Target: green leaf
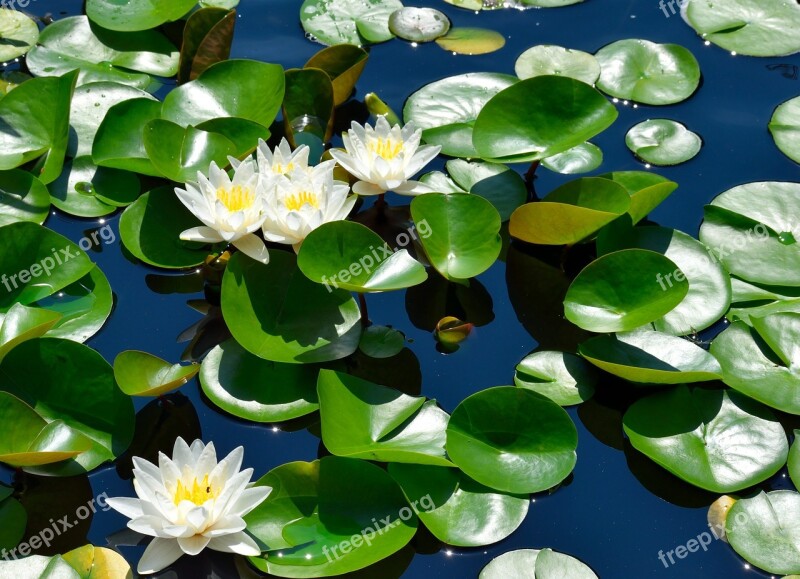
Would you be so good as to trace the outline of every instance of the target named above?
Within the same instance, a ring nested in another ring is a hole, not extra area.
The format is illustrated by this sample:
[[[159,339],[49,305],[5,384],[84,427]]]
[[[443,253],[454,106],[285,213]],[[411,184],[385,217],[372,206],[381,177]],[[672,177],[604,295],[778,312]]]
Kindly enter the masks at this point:
[[[668,391],[658,393],[634,403],[624,415],[623,424],[626,434],[635,448],[684,481],[715,493],[728,493],[744,489],[770,478],[786,463],[788,445],[783,428],[769,409],[735,391],[721,390],[690,389],[686,386],[679,386]]]
[[[677,384],[721,379],[722,370],[716,359],[705,350],[687,340],[655,331],[644,330],[618,334],[614,336],[597,336],[581,344],[578,352],[590,362],[605,371],[632,382],[648,384]]]
[[[634,225],[645,217],[671,194],[679,185],[655,173],[640,171],[620,171],[601,175],[599,177],[614,181],[626,189],[631,198],[628,213],[631,217]]]
[[[445,430],[449,416],[432,401],[406,395],[396,390],[345,374],[328,370],[321,370],[317,384],[320,407],[322,438],[327,449],[334,455],[383,462],[397,462],[446,466],[454,466],[445,457]]]
[[[109,30],[118,31],[137,31],[146,30],[157,27],[167,22],[178,20],[189,12],[196,5],[196,0],[172,0],[168,2],[157,0],[131,0],[121,3],[117,0],[86,0],[86,13],[91,21]]]
[[[571,148],[565,151],[542,160],[542,165],[549,170],[563,174],[573,174],[589,172],[598,168],[603,163],[603,154],[601,149],[592,143],[586,142]]]
[[[681,46],[673,44],[660,44],[640,39],[627,39],[611,43],[597,52],[596,57],[602,70],[596,87],[614,97],[652,105],[666,105],[683,101],[693,94],[699,85],[700,73],[698,62],[690,51]]]
[[[180,241],[180,233],[199,224],[198,220],[179,200],[170,187],[161,187],[145,193],[125,210],[120,219],[119,227],[122,241],[128,251],[147,264],[170,269],[178,269],[192,267],[202,264],[209,252],[207,248],[198,247],[197,243]]]
[[[6,487],[0,484],[0,519],[0,549],[7,550],[11,550],[18,545],[25,535],[28,517],[25,509],[16,498],[10,498],[13,491],[10,487]],[[4,559],[0,564],[0,573],[4,573],[3,568]]]
[[[69,214],[80,217],[99,217],[112,214],[121,206],[129,204],[137,199],[141,191],[141,185],[137,176],[133,173],[107,167],[99,167],[94,164],[90,156],[82,156],[66,162],[59,178],[49,185],[50,199],[55,207]]]
[[[528,389],[503,386],[484,390],[470,396],[460,403],[453,412],[447,427],[447,452],[453,462],[470,477],[482,484],[501,491],[525,494],[539,492],[553,487],[565,479],[573,469],[576,463],[577,431],[568,414],[554,402]]]
[[[297,260],[300,269],[310,280],[324,285],[329,292],[333,288],[359,292],[377,292],[401,289],[422,283],[428,277],[424,267],[410,256],[405,248],[392,253],[381,237],[363,225],[348,221],[336,221],[323,224],[308,235],[302,244]]]
[[[521,80],[538,76],[551,75],[562,76],[575,79],[590,85],[596,82],[600,74],[600,68],[599,64],[593,55],[585,52],[553,45],[538,45],[525,50],[517,59],[515,65],[515,72]]]
[[[125,579],[132,579],[133,573],[130,567],[123,557],[117,552],[108,548],[86,545],[63,554],[63,559],[73,568],[77,571],[81,579],[99,579],[103,577]]]
[[[49,422],[62,420],[69,428],[92,440],[92,447],[72,460],[56,465],[26,469],[32,472],[60,476],[69,476],[88,472],[123,453],[132,440],[134,427],[134,410],[132,401],[117,388],[111,366],[95,351],[79,343],[53,338],[35,338],[19,345],[7,354],[0,365],[0,390],[12,394],[31,406],[39,415]]]
[[[270,131],[262,125],[245,119],[230,117],[223,117],[202,122],[195,128],[200,130],[218,134],[228,139],[234,145],[235,153],[231,156],[242,159],[249,155],[256,149],[259,139],[266,141],[270,138]]]
[[[178,364],[172,365],[158,357],[145,352],[130,350],[126,350],[116,356],[113,366],[115,379],[120,389],[129,396],[161,396],[184,385],[200,371],[200,365],[196,363],[185,366]]]
[[[203,361],[199,377],[203,391],[213,403],[223,410],[235,416],[257,422],[268,423],[286,421],[315,412],[319,407],[316,389],[316,381],[319,370],[313,366],[281,363],[264,360],[246,351],[234,340],[227,340],[210,351]]]
[[[360,45],[368,43],[379,43],[392,39],[394,36],[389,29],[389,16],[397,10],[403,8],[403,4],[398,0],[305,0],[300,8],[300,19],[305,32],[310,35],[317,41],[327,45],[346,44]]]
[[[495,208],[485,199],[476,195],[455,193],[451,194],[431,193],[415,197],[411,204],[411,214],[417,224],[425,222],[429,235],[420,237],[420,241],[432,265],[447,279],[456,281],[469,279],[486,271],[495,261],[499,255],[502,243],[499,233],[501,225],[500,217]]]
[[[561,406],[566,406],[579,404],[591,398],[594,394],[598,378],[597,374],[592,367],[579,357],[569,353],[552,351],[537,351],[527,356],[516,366],[514,380],[516,386],[529,389],[552,400]]]
[[[368,327],[363,331],[359,344],[359,350],[370,357],[380,359],[393,357],[401,352],[405,345],[405,337],[401,332],[390,327],[373,325]]]
[[[190,125],[195,126],[205,121],[223,117],[236,117],[252,121],[267,127],[271,125],[277,114],[284,96],[284,71],[280,65],[241,59],[235,59],[216,63],[205,70],[197,79],[182,85],[170,92],[164,100],[162,114],[163,118],[185,127]]]
[[[356,350],[361,332],[359,308],[349,292],[342,289],[329,290],[311,281],[299,270],[294,254],[281,251],[272,251],[268,265],[264,265],[236,252],[230,260],[223,278],[221,303],[224,319],[236,341],[253,354],[268,360],[289,363],[323,362],[346,357]]]
[[[490,29],[470,27],[458,27],[451,28],[447,34],[436,39],[436,43],[443,49],[449,52],[468,55],[479,55],[491,53],[500,50],[505,44],[505,37],[500,33]]]
[[[446,34],[450,28],[450,22],[446,15],[438,10],[431,8],[404,7],[391,14],[388,23],[390,32],[398,37],[411,42],[430,42]]]
[[[315,577],[337,575],[361,569],[396,552],[410,541],[416,530],[418,521],[400,488],[384,470],[365,461],[335,457],[326,457],[312,462],[293,462],[279,466],[260,479],[256,485],[274,488],[266,500],[246,517],[247,529],[267,551],[262,557],[253,557],[249,560],[260,570],[281,577]],[[339,548],[341,543],[351,547],[347,552]]]
[[[416,127],[423,130],[423,140],[429,144],[440,145],[442,154],[457,157],[479,157],[473,145],[473,127],[480,111],[491,98],[504,89],[518,82],[516,76],[494,73],[468,73],[442,79],[429,84],[412,94],[406,102],[403,111],[403,116],[406,123],[413,122]]]
[[[0,45],[0,61],[10,61],[27,53],[36,43],[39,36],[39,29],[35,21],[21,11],[7,8],[5,4],[0,11],[0,37],[2,41]]]
[[[769,123],[769,128],[776,145],[784,154],[795,162],[800,164],[800,97],[796,97],[783,103],[777,107]]]
[[[3,209],[0,215],[0,227],[16,222],[25,221],[41,224],[46,220],[50,206],[50,198],[48,190],[41,181],[26,171],[18,170],[0,171],[0,203]]]
[[[229,59],[237,14],[236,11],[225,8],[208,7],[195,11],[188,19],[183,34],[183,42],[180,54],[180,65],[178,73],[179,82],[184,83],[195,79],[211,65]]]
[[[626,135],[626,144],[633,153],[646,162],[659,166],[672,166],[688,161],[698,154],[702,146],[702,141],[698,135],[687,129],[684,125],[668,119],[652,119],[640,123],[631,128]]]
[[[501,164],[488,163],[480,161],[471,162],[460,159],[452,159],[446,163],[447,171],[460,188],[467,192],[484,197],[497,209],[502,221],[507,221],[515,209],[524,203],[528,195],[525,183],[518,173]],[[449,189],[437,192],[450,192]]]
[[[56,324],[62,317],[60,313],[38,308],[30,308],[18,303],[12,306],[4,315],[0,324],[0,360],[17,345],[27,340],[42,336]]]
[[[161,117],[161,103],[148,99],[138,98],[120,102],[109,109],[97,130],[92,149],[92,159],[96,165],[161,177],[161,173],[154,167],[147,154],[144,143],[144,128],[151,121]]]
[[[649,250],[637,249],[628,249],[607,254],[594,261],[582,270],[569,287],[564,302],[566,318],[583,329],[595,332],[612,332],[627,331],[655,321],[674,309],[687,295],[689,285],[684,276],[682,281],[676,281],[673,285],[662,288],[658,282],[659,276],[672,275],[680,271],[674,262],[660,254]]]
[[[283,114],[285,130],[288,138],[294,141],[300,133],[305,132],[311,133],[323,141],[329,141],[333,127],[332,123],[334,111],[334,89],[329,75],[321,69],[309,68],[287,70],[285,74],[286,89],[283,104]]]
[[[334,92],[334,104],[338,106],[344,103],[350,96],[368,60],[368,54],[362,47],[346,44],[324,48],[314,55],[305,63],[304,68],[317,68],[325,71],[331,79]]]
[[[498,160],[502,162],[527,162],[543,159],[567,150],[592,138],[610,126],[618,115],[616,109],[594,88],[574,79],[554,76],[542,76],[521,81],[497,94],[484,106],[475,122],[473,137],[473,143],[479,156],[486,160]]]
[[[800,488],[800,430],[794,429],[794,441],[790,447],[787,466],[788,466],[788,471],[795,488]]]
[[[388,468],[389,473],[401,486],[409,502],[416,506],[418,516],[427,529],[438,539],[448,545],[467,547],[483,546],[498,542],[513,533],[523,521],[528,511],[529,501],[527,496],[499,492],[478,483],[457,469],[449,469],[432,466],[391,463]]]
[[[800,574],[800,496],[797,492],[786,490],[779,490],[767,493],[762,491],[754,497],[737,500],[729,510],[726,521],[726,536],[729,543],[738,554],[753,565],[770,573],[783,574]]]
[[[597,575],[586,565],[573,557],[548,549],[537,550],[529,549],[520,549],[505,553],[495,558],[486,565],[479,575],[479,579],[504,579],[510,577],[535,577],[535,579],[559,579],[568,577],[570,579],[597,579]]]

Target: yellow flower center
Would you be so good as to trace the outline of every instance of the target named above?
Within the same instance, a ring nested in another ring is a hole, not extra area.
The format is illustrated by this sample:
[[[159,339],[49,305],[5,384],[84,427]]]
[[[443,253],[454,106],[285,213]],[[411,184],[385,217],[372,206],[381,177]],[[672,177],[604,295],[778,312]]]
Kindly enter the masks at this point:
[[[275,163],[272,168],[274,174],[278,174],[285,175],[285,174],[293,172],[295,168],[294,162],[291,162],[285,165],[281,163]]]
[[[369,151],[386,160],[391,160],[401,153],[403,149],[404,143],[401,141],[396,142],[391,138],[378,138],[370,141],[368,145]]]
[[[206,501],[217,497],[220,493],[220,489],[216,489],[211,486],[208,479],[208,475],[205,475],[201,482],[194,478],[190,487],[186,486],[179,480],[175,491],[174,500],[175,505],[179,505],[182,500],[187,500],[197,505],[202,505]]]
[[[220,187],[217,191],[217,197],[230,212],[235,212],[250,208],[255,203],[255,194],[253,190],[248,187],[244,187],[238,185],[228,188]]]
[[[315,209],[319,209],[319,202],[316,194],[308,191],[303,191],[287,196],[284,200],[284,204],[287,210],[292,211],[299,211],[306,203]]]

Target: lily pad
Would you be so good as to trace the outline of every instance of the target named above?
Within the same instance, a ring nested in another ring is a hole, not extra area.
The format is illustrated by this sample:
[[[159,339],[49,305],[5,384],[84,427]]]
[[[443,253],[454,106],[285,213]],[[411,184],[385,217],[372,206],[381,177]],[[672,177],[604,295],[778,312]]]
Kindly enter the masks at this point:
[[[300,8],[300,19],[305,32],[310,35],[317,41],[327,45],[346,44],[360,45],[368,43],[378,43],[388,41],[394,37],[389,28],[389,19],[392,13],[404,7],[400,0],[305,0]]]
[[[322,438],[326,447],[333,455],[386,462],[396,462],[445,466],[454,466],[445,456],[445,430],[449,416],[433,402],[421,397],[412,397],[395,390],[352,376],[329,370],[321,370],[317,385],[320,407]]]
[[[160,396],[180,387],[185,384],[199,372],[201,366],[195,362],[186,366],[179,364],[172,365],[158,357],[145,352],[130,350],[126,350],[117,355],[113,365],[116,382],[122,391],[129,396]]]
[[[338,106],[344,103],[350,96],[367,62],[369,55],[364,49],[353,45],[344,44],[325,48],[318,52],[307,61],[303,68],[316,68],[325,71],[330,77],[334,92],[334,104]]]
[[[800,97],[795,97],[777,107],[773,115],[769,124],[769,129],[777,146],[784,154],[795,162],[800,164]]]
[[[689,284],[685,278],[662,290],[657,277],[681,271],[676,264],[666,257],[653,251],[641,249],[628,249],[607,254],[597,259],[582,270],[569,287],[564,302],[566,318],[583,329],[599,333],[628,331],[655,321],[671,311],[684,299],[688,292]]]
[[[681,46],[673,44],[660,44],[640,39],[626,39],[609,44],[597,52],[596,57],[602,70],[597,85],[602,91],[614,97],[631,100],[650,105],[667,105],[683,101],[695,93],[700,81],[700,71],[698,62],[689,50]]]
[[[567,406],[581,403],[591,398],[594,394],[598,378],[597,373],[579,357],[569,353],[552,351],[539,351],[528,355],[516,366],[514,380],[515,384],[519,387],[527,388],[547,397],[561,406]]]
[[[790,448],[787,465],[791,479],[796,488],[800,487],[800,430],[794,429],[794,441]]]
[[[789,447],[783,428],[769,409],[736,391],[720,390],[690,389],[686,386],[679,386],[671,390],[658,393],[634,403],[625,414],[623,421],[624,430],[635,448],[678,477],[694,485],[715,493],[727,493],[744,489],[763,481],[775,474],[785,463]]]
[[[163,175],[154,167],[147,154],[144,143],[144,128],[150,121],[160,118],[162,105],[157,101],[138,97],[118,103],[110,108],[97,129],[92,148],[92,161],[99,166],[114,168],[159,177]]]
[[[133,577],[133,573],[130,567],[123,557],[117,552],[107,548],[90,545],[86,545],[68,552],[62,555],[64,561],[77,571],[80,579],[101,579],[105,577],[111,578],[128,579]]]
[[[497,209],[502,221],[507,221],[515,209],[524,203],[528,194],[525,182],[519,174],[504,165],[479,161],[472,162],[460,159],[452,159],[446,163],[447,171],[461,190],[486,198]]]
[[[36,223],[41,225],[46,220],[50,205],[50,197],[47,188],[35,177],[26,171],[18,170],[0,171],[0,203],[3,209],[0,215],[0,227],[19,221],[27,221]]]
[[[553,45],[537,45],[526,50],[518,57],[515,66],[515,72],[520,79],[524,79],[546,75],[556,75],[576,79],[592,86],[596,82],[600,74],[600,66],[594,55],[581,51]]]
[[[265,423],[282,422],[312,413],[319,408],[316,387],[318,368],[310,365],[287,364],[265,360],[248,352],[234,340],[227,340],[211,350],[203,361],[199,377],[203,391],[213,403],[223,410],[235,416],[257,422]]]
[[[623,186],[631,197],[630,206],[628,213],[631,217],[633,225],[645,217],[671,194],[677,188],[678,184],[654,173],[642,171],[620,171],[601,175],[599,177],[611,180]]]
[[[407,100],[403,110],[403,116],[406,123],[414,121],[415,126],[423,130],[423,140],[429,144],[440,145],[442,154],[457,157],[479,157],[473,145],[473,127],[480,112],[486,103],[495,95],[518,81],[514,76],[496,73],[468,73],[446,78],[429,84],[412,94]]]
[[[405,346],[405,337],[401,332],[390,327],[373,325],[368,327],[363,331],[359,344],[359,350],[370,357],[380,359],[393,357],[401,352]]]
[[[0,322],[0,360],[18,344],[27,340],[44,335],[49,330],[60,320],[61,314],[38,308],[31,308],[15,303],[5,314]]]
[[[463,400],[453,412],[447,427],[447,451],[452,461],[471,478],[491,488],[507,492],[524,494],[538,492],[554,487],[569,475],[576,463],[577,431],[568,414],[553,401],[528,389],[502,386],[481,391]],[[537,416],[533,422],[530,416]]]
[[[450,28],[450,22],[446,15],[440,11],[432,8],[405,7],[393,12],[390,16],[388,23],[391,33],[405,40],[413,42],[430,42],[446,34]]]
[[[235,11],[228,8],[212,7],[205,7],[194,12],[187,20],[183,35],[178,76],[179,81],[184,83],[195,79],[211,65],[229,59],[237,15]]]
[[[392,463],[388,468],[389,473],[401,486],[409,502],[414,506],[421,521],[436,538],[448,545],[463,547],[476,547],[495,543],[507,537],[518,528],[528,513],[529,501],[527,496],[499,492],[478,483],[459,470],[429,466]]]
[[[542,160],[542,165],[546,168],[552,171],[563,174],[573,174],[589,172],[594,170],[602,164],[603,160],[603,154],[601,149],[592,143],[586,142],[565,151]]]
[[[436,43],[442,48],[455,54],[474,55],[479,55],[491,53],[500,50],[505,44],[505,37],[498,32],[489,29],[470,27],[458,27],[450,29],[447,34],[436,39]]]
[[[129,0],[123,3],[116,0],[86,0],[86,13],[91,21],[106,29],[116,31],[141,31],[155,28],[167,22],[178,20],[189,12],[196,5],[196,0],[172,0],[168,2],[157,0]]]
[[[11,550],[18,545],[20,541],[24,538],[28,518],[25,508],[21,505],[19,501],[12,497],[13,489],[0,484],[0,549],[7,550]],[[3,572],[2,562],[0,562],[0,573]]]
[[[618,334],[614,336],[603,335],[592,338],[580,345],[579,352],[586,360],[605,371],[632,382],[650,384],[676,384],[716,380],[721,378],[722,370],[716,359],[705,350],[689,341],[656,331],[645,330]]]
[[[137,199],[141,191],[140,181],[134,173],[106,167],[97,167],[87,155],[65,162],[63,173],[54,182],[49,185],[50,199],[53,205],[64,212],[80,217],[99,217],[112,214],[121,206],[130,204]]]
[[[698,135],[679,123],[668,119],[651,119],[638,124],[631,128],[626,135],[626,145],[638,157],[649,163],[659,166],[667,166],[676,165],[688,161],[698,154],[702,146],[702,141]]]
[[[234,338],[246,349],[259,357],[277,362],[294,363],[323,362],[346,357],[357,349],[361,332],[359,308],[349,292],[343,289],[327,289],[305,277],[298,267],[295,255],[282,251],[272,251],[269,264],[263,265],[238,252],[230,259],[223,278],[221,304],[224,318]]]
[[[586,565],[573,557],[548,549],[537,550],[531,549],[521,549],[505,553],[495,558],[483,568],[479,575],[479,579],[504,579],[510,577],[531,577],[537,579],[560,579],[566,577],[570,579],[597,579],[597,575]]]
[[[0,61],[10,61],[26,53],[35,45],[39,35],[39,29],[35,21],[21,11],[7,8],[4,4],[0,12],[0,37],[2,41],[0,45]]]
[[[9,577],[17,577],[27,573],[40,579],[81,579],[75,570],[58,555],[51,557],[36,555],[32,555],[21,559],[0,561],[0,572]]]

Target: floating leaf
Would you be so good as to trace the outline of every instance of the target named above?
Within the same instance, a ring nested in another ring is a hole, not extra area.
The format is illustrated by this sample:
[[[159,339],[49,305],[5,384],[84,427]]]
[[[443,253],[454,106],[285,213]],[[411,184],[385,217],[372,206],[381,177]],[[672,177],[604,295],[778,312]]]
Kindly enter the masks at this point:
[[[460,188],[467,192],[484,197],[497,209],[502,221],[507,221],[515,209],[524,203],[528,194],[525,183],[518,173],[501,164],[489,163],[480,161],[472,162],[459,159],[452,159],[446,163],[447,171]]]
[[[21,11],[8,8],[4,4],[0,11],[0,37],[4,41],[0,45],[0,61],[10,61],[28,52],[36,43],[39,36],[39,29],[35,21]]]
[[[38,308],[30,308],[17,303],[12,306],[4,315],[0,324],[0,361],[11,350],[20,343],[33,338],[42,336],[56,324],[61,318],[62,314]]]
[[[529,549],[521,549],[505,553],[495,558],[483,568],[478,579],[504,579],[510,577],[534,577],[538,579],[559,579],[563,577],[571,579],[597,579],[597,575],[586,565],[573,557],[548,549],[537,550]]]
[[[330,77],[334,92],[334,104],[338,106],[344,103],[350,96],[367,62],[368,54],[363,48],[353,45],[343,44],[325,48],[319,51],[306,62],[303,68],[316,68],[325,71]],[[397,122],[390,119],[390,124],[395,125]],[[364,98],[369,107],[368,95]]]
[[[63,172],[49,187],[51,203],[57,208],[72,215],[80,217],[100,217],[114,213],[121,206],[128,205],[137,199],[141,191],[141,187],[138,177],[133,173],[107,167],[97,167],[90,157],[84,156],[65,163]]]
[[[454,53],[468,55],[480,55],[494,52],[500,50],[505,44],[505,37],[496,31],[482,28],[464,27],[457,27],[449,30],[446,35],[437,38],[436,43],[443,49]]]
[[[599,177],[611,180],[625,188],[631,197],[630,206],[628,213],[631,217],[633,225],[645,217],[677,188],[678,184],[656,174],[642,171],[621,171],[600,175]]]
[[[437,323],[434,334],[437,341],[446,346],[451,347],[456,347],[467,338],[474,328],[473,324],[464,321],[452,316],[446,316]]]
[[[553,45],[538,45],[528,49],[519,56],[515,64],[515,72],[520,79],[524,79],[546,75],[556,75],[576,79],[592,86],[596,82],[600,74],[600,66],[593,55],[585,52]]]
[[[537,351],[527,356],[516,366],[514,380],[515,384],[519,387],[526,388],[538,393],[552,400],[561,406],[567,406],[581,403],[593,397],[598,379],[597,374],[587,363],[577,356],[565,352],[545,351]]]
[[[130,567],[123,557],[117,552],[107,548],[86,545],[62,555],[63,560],[76,570],[81,579],[133,579],[133,573]]]
[[[44,223],[49,211],[50,203],[50,197],[47,188],[35,177],[26,171],[18,170],[0,171],[0,203],[3,209],[0,215],[0,227],[19,221],[28,221],[40,224]]]
[[[346,44],[361,45],[367,43],[380,43],[395,37],[389,29],[389,19],[392,13],[402,8],[402,3],[398,0],[305,0],[300,8],[300,19],[305,32],[313,37],[313,39],[327,45]]]
[[[25,509],[17,499],[11,497],[13,489],[0,484],[0,549],[9,551],[18,545],[25,535],[26,526],[28,517]],[[0,563],[0,573],[4,573],[2,565],[4,561]]]
[[[640,158],[649,163],[660,166],[669,166],[683,163],[695,157],[702,147],[702,141],[698,135],[689,130],[683,125],[674,121],[665,119],[651,119],[638,124],[631,128],[626,135],[626,144],[630,150]]]
[[[371,358],[376,358],[380,359],[393,357],[401,352],[405,345],[405,337],[401,332],[390,327],[373,325],[368,327],[363,331],[359,344],[359,350]]]
[[[161,103],[148,99],[138,98],[120,102],[109,109],[97,130],[92,149],[92,159],[96,165],[161,177],[161,173],[154,167],[147,154],[144,143],[144,128],[151,121],[161,117]]]
[[[141,351],[127,350],[117,355],[114,361],[114,375],[117,383],[122,391],[129,396],[161,396],[185,384],[199,372],[200,368],[199,364],[194,363],[187,366],[176,364],[172,365],[158,357]]]
[[[800,97],[795,97],[777,107],[769,123],[769,129],[778,148],[788,157],[797,163],[800,163]]]
[[[109,30],[120,31],[139,31],[155,28],[167,22],[178,20],[189,12],[196,5],[196,0],[172,0],[166,3],[158,0],[129,0],[123,3],[116,0],[86,0],[86,13],[91,21]]]
[[[183,42],[180,54],[180,65],[178,73],[178,80],[183,83],[194,80],[211,65],[229,59],[237,13],[233,10],[215,7],[207,7],[194,12],[187,21],[183,34]]]
[[[446,15],[438,10],[431,8],[404,7],[391,14],[388,23],[390,31],[395,35],[405,40],[415,42],[430,42],[446,34],[450,28],[450,22]]]
[[[601,149],[592,143],[586,142],[571,148],[565,151],[542,160],[542,164],[546,169],[563,174],[573,174],[589,172],[594,170],[602,164],[603,160],[603,154]]]
[[[792,481],[796,488],[800,487],[800,430],[794,429],[794,441],[791,446],[788,457],[788,471]]]
[[[288,138],[293,142],[297,143],[301,133],[311,133],[323,142],[329,140],[333,129],[334,101],[334,89],[329,75],[323,70],[312,68],[288,69],[285,74],[286,87],[283,103],[283,114],[285,131]]]

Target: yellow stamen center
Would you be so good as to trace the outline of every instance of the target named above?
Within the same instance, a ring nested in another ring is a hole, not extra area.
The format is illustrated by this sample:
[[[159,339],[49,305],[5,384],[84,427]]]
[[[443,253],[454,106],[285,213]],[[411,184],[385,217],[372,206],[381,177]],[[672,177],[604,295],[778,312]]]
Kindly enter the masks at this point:
[[[276,174],[280,174],[282,175],[293,172],[295,168],[294,162],[291,162],[285,165],[281,163],[275,163],[273,166],[273,172]]]
[[[308,191],[303,191],[287,196],[284,200],[284,204],[287,210],[292,211],[299,211],[306,203],[315,209],[319,209],[319,202],[316,194]]]
[[[255,203],[255,194],[253,190],[248,187],[244,187],[238,185],[228,188],[220,187],[217,191],[217,197],[230,212],[235,212],[250,208]]]
[[[370,141],[368,145],[369,151],[386,160],[392,160],[399,154],[402,152],[404,143],[401,141],[395,141],[391,138],[378,138]]]
[[[194,478],[191,486],[185,486],[179,479],[174,496],[174,501],[175,505],[179,505],[182,500],[187,500],[197,505],[202,505],[207,500],[215,498],[219,495],[220,489],[214,488],[210,485],[208,475],[205,475],[201,482]]]

